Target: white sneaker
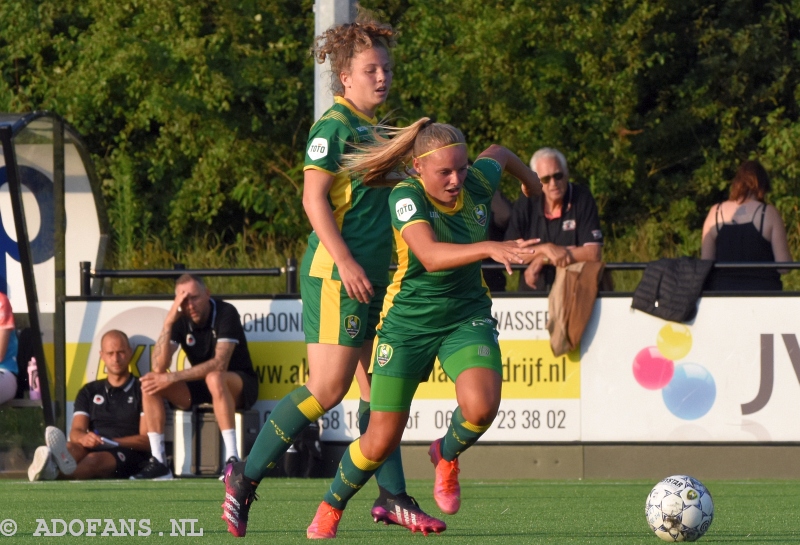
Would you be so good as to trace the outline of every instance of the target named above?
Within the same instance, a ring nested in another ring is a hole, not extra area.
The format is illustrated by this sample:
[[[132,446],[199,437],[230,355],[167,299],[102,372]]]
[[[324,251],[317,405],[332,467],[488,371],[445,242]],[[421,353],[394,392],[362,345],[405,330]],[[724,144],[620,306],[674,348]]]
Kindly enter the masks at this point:
[[[63,432],[58,428],[49,425],[46,429],[45,437],[46,443],[54,457],[60,471],[63,475],[71,475],[76,469],[77,465],[75,460],[69,452],[67,448],[67,441]]]
[[[40,446],[35,451],[32,463],[28,470],[28,477],[31,482],[42,480],[55,480],[59,472],[54,458],[50,450],[47,446]]]

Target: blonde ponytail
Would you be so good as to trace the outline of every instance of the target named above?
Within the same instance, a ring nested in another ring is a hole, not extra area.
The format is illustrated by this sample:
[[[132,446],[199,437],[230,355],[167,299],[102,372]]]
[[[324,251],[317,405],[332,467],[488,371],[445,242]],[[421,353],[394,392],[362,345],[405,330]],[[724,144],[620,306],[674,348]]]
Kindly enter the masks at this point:
[[[372,129],[373,142],[353,146],[357,151],[343,155],[341,168],[357,176],[361,176],[364,184],[371,187],[382,186],[392,186],[401,180],[396,178],[390,179],[390,174],[397,171],[401,165],[407,170],[412,158],[424,156],[445,146],[465,143],[465,139],[461,131],[450,125],[431,122],[430,118],[424,117],[407,127],[399,128],[383,125],[378,125]]]

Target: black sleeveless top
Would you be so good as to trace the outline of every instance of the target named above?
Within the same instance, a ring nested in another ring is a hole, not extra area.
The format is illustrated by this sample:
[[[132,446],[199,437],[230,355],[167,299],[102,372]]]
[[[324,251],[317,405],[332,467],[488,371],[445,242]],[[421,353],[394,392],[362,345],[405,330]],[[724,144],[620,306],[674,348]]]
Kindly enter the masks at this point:
[[[717,237],[715,242],[717,262],[776,262],[771,243],[762,236],[766,205],[762,204],[755,212],[751,222],[743,224],[720,224],[720,205],[717,205],[716,218]],[[779,273],[773,269],[714,269],[707,284],[706,289],[719,291],[782,290],[782,284]],[[760,226],[756,228],[757,214],[761,211]]]

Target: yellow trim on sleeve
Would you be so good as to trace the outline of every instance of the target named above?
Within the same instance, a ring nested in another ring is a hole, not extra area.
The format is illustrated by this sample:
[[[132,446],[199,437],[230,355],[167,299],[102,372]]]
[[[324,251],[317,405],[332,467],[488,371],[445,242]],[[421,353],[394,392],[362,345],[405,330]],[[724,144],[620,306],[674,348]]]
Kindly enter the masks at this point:
[[[332,176],[336,176],[336,173],[320,167],[315,165],[308,165],[304,166],[303,171],[310,170],[315,170],[326,173]]]
[[[409,222],[403,225],[400,230],[399,229],[400,234],[409,226],[418,223],[428,223],[426,220],[422,219],[418,219]]]

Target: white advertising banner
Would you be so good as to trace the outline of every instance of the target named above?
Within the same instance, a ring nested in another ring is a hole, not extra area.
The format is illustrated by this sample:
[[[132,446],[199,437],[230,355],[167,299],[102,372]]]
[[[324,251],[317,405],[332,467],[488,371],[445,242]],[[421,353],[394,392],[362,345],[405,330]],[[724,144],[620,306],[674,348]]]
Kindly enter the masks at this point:
[[[707,298],[701,301],[696,319],[690,324],[673,324],[631,309],[629,298],[599,298],[579,349],[558,358],[551,352],[547,328],[547,298],[495,298],[493,313],[498,322],[503,360],[503,398],[499,414],[482,441],[523,442],[772,442],[800,440],[800,425],[790,417],[800,411],[800,349],[791,318],[800,314],[800,300],[793,298]],[[99,338],[108,329],[123,329],[132,339],[136,372],[141,375],[150,370],[150,354],[171,300],[67,302],[67,398],[70,403],[83,383],[105,376],[99,356]],[[259,400],[256,405],[262,422],[280,398],[307,380],[308,372],[302,329],[302,303],[293,299],[230,299],[240,313],[259,382]],[[428,381],[421,384],[413,403],[404,441],[430,441],[442,435],[456,406],[454,386],[437,364]],[[322,419],[324,441],[349,441],[357,436],[358,391],[355,381],[345,400]],[[177,352],[171,369],[181,369],[188,364],[182,351]]]
[[[603,298],[598,300],[582,340],[581,360],[582,374],[582,441],[701,442],[775,442],[800,440],[800,421],[793,419],[800,411],[800,351],[798,347],[800,299],[792,297],[707,297],[701,300],[696,318],[689,324],[667,322],[630,308],[630,299]]]

